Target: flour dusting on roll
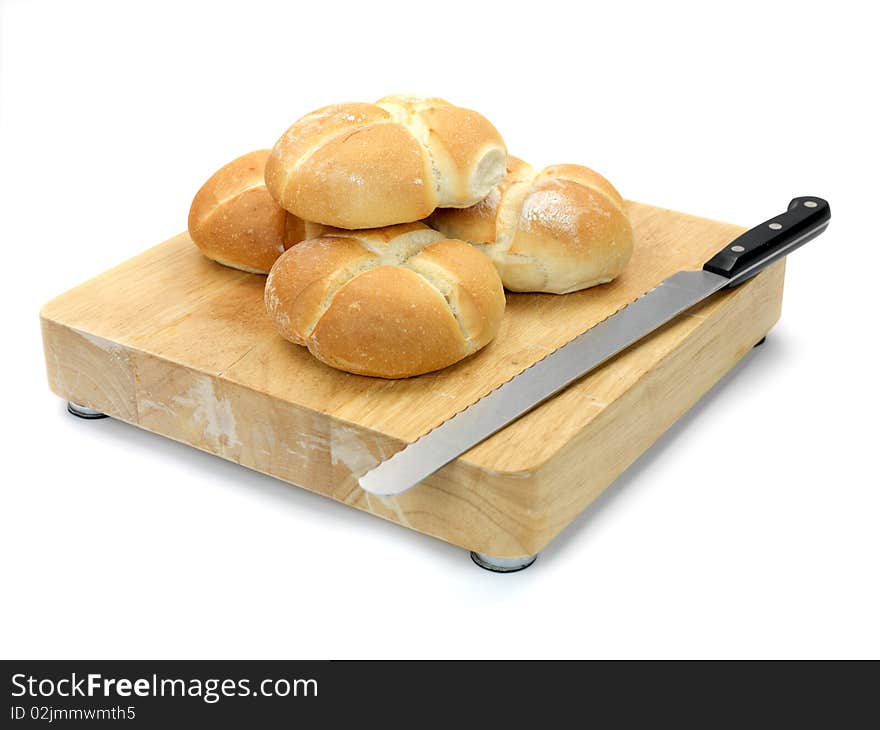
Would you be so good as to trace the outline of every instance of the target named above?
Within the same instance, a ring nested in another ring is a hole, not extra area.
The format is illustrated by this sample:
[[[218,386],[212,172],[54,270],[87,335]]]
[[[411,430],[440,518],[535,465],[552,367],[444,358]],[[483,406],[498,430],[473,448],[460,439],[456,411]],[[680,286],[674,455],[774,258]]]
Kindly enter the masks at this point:
[[[493,125],[477,112],[457,107],[441,99],[399,96],[383,97],[376,104],[348,103],[331,105],[311,112],[293,124],[276,143],[266,164],[266,186],[280,206],[303,219],[346,229],[364,229],[417,221],[426,217],[437,207],[469,207],[485,197],[504,178],[506,161],[505,143]]]
[[[633,249],[633,233],[621,195],[604,177],[586,167],[567,164],[550,166],[538,173],[526,163],[514,157],[508,157],[508,174],[491,194],[476,205],[464,210],[438,209],[429,219],[430,225],[448,236],[460,238],[479,245],[496,265],[505,287],[513,291],[532,292],[567,293],[609,282],[621,273],[631,257]]]

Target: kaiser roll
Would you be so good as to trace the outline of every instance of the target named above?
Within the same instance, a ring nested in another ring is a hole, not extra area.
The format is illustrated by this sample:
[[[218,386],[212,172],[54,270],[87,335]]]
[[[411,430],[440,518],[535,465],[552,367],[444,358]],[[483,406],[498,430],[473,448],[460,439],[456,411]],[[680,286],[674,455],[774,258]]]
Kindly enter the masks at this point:
[[[212,175],[196,194],[190,209],[188,224],[190,236],[205,256],[221,264],[253,273],[266,274],[276,259],[286,248],[304,238],[304,222],[280,207],[268,193],[264,179],[265,165],[269,150],[259,150],[244,155],[227,164]]]
[[[282,254],[271,269],[265,288],[265,302],[268,313],[283,338],[307,347],[315,357],[330,366],[356,374],[392,378],[414,376],[448,366],[486,346],[499,329],[505,305],[502,283],[491,261],[470,244],[450,239],[418,222],[373,230],[351,231],[336,229],[300,243]]]
[[[526,162],[509,156],[507,176],[488,197],[476,205],[462,210],[438,209],[427,222],[445,235],[484,245],[480,247],[496,264],[505,287],[513,291],[532,292],[567,293],[608,282],[619,274],[630,259],[633,248],[633,233],[621,195],[604,177],[585,167],[570,164],[552,165],[537,174]]]
[[[437,207],[470,207],[488,195],[505,175],[506,150],[500,134],[482,115],[436,98],[388,96],[375,103],[343,103],[320,108],[295,122],[276,143],[266,164],[266,187],[283,208],[303,219],[348,229],[369,228],[422,220]]]

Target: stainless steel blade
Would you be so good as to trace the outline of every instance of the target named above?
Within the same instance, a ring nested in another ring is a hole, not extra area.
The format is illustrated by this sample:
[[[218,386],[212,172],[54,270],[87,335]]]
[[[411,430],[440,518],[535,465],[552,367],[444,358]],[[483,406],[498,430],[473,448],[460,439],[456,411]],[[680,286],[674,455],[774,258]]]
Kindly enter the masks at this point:
[[[364,490],[377,495],[397,495],[413,487],[439,469],[637,341],[728,284],[729,280],[721,276],[700,270],[678,272],[631,304],[590,329],[536,363],[360,477],[359,484]]]

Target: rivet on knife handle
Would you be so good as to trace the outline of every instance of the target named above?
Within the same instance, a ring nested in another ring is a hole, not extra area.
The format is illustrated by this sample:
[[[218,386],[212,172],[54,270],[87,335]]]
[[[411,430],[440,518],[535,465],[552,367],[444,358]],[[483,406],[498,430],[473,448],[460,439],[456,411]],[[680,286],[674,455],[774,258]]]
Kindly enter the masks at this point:
[[[734,286],[748,279],[770,264],[787,255],[823,231],[830,218],[830,206],[823,198],[806,196],[792,199],[786,212],[772,218],[744,233],[725,247],[704,265],[703,269],[729,279],[729,286]]]
[[[742,283],[776,260],[786,255],[823,231],[828,225],[830,210],[827,202],[818,197],[801,197],[791,201],[787,211],[748,231],[727,245],[705,264],[702,270],[677,272],[637,300],[575,338],[461,411],[359,478],[359,484],[364,490],[375,494],[389,496],[407,491],[438,470],[642,338],[718,291]]]

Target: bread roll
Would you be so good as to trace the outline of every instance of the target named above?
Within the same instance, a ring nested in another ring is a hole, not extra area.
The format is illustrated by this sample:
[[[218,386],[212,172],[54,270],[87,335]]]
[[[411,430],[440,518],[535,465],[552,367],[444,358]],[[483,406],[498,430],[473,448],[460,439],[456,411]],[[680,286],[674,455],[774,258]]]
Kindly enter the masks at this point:
[[[388,96],[375,103],[346,103],[328,106],[309,114],[294,123],[276,143],[266,164],[266,185],[281,206],[302,219],[348,229],[372,228],[422,220],[437,207],[469,207],[485,197],[505,176],[506,148],[496,129],[482,115],[436,98]]]
[[[480,247],[496,264],[505,287],[513,291],[563,294],[611,281],[620,273],[630,259],[633,248],[633,233],[621,195],[604,177],[585,167],[567,164],[549,166],[538,174],[526,162],[509,156],[507,177],[478,205],[462,210],[437,209],[427,223],[447,236],[485,245]]]
[[[447,238],[419,222],[366,231],[329,230],[321,237],[309,239],[286,251],[273,265],[265,287],[266,310],[282,336],[292,342],[307,346],[312,354],[327,365],[356,374],[390,378],[414,376],[451,365],[485,346],[499,330],[505,304],[503,287],[492,262],[468,243]]]
[[[213,174],[197,193],[191,205],[188,223],[190,236],[205,256],[221,264],[253,273],[266,274],[279,255],[288,247],[304,238],[304,222],[281,208],[267,192],[264,179],[265,165],[270,150],[259,150],[244,155],[232,161]]]

